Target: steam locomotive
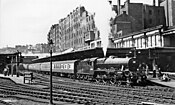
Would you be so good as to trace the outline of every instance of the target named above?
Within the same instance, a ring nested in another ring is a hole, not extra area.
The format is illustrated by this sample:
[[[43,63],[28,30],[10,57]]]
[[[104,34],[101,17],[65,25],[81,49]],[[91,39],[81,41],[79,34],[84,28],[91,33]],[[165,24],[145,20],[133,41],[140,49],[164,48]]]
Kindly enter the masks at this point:
[[[112,56],[105,58],[96,58],[98,57],[84,59],[82,60],[72,60],[60,61],[56,61],[52,62],[52,69],[53,75],[62,76],[77,79],[93,81],[100,82],[106,82],[114,84],[128,83],[129,84],[134,83],[145,82],[146,80],[146,65],[141,63],[135,58],[119,58]],[[42,73],[49,74],[50,72],[50,62],[44,62],[42,63],[24,64],[24,68],[28,70],[37,72]]]

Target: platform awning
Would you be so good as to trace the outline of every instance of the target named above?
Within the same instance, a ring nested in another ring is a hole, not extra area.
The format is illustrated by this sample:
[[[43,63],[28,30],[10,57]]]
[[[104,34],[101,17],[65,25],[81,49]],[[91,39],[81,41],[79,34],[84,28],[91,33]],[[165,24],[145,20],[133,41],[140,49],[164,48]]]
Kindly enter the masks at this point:
[[[98,57],[95,57],[93,58],[90,59],[91,62],[95,61]]]

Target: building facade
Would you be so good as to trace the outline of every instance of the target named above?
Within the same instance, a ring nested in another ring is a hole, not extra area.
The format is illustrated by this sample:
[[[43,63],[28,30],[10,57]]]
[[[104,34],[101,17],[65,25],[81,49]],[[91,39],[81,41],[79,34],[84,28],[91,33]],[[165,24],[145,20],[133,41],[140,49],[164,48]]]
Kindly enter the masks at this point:
[[[97,30],[96,29],[94,21],[94,14],[92,14],[85,10],[86,9],[82,6],[78,7],[67,15],[67,17],[60,19],[58,24],[52,25],[48,34],[48,39],[52,39],[54,44],[54,52],[62,52],[69,49],[80,50],[89,48],[90,44],[90,42],[96,39],[98,39],[99,36],[95,34]]]
[[[49,48],[48,44],[44,43],[38,43],[40,44],[36,44],[35,47],[35,51],[33,52],[38,53],[48,53],[49,52]]]
[[[125,5],[120,5],[120,0],[118,0],[118,9],[116,10],[118,14],[115,18],[112,23],[112,30],[114,38],[116,38],[127,35],[127,34],[139,31],[140,30],[149,28],[154,27],[160,25],[165,25],[165,16],[164,7],[162,6],[155,6],[155,4],[151,5],[146,5],[142,3],[131,3],[130,0],[125,0],[127,1],[123,4]]]
[[[160,0],[159,5],[164,7],[165,14],[166,18],[166,26],[174,26],[175,24],[175,0]]]
[[[164,30],[163,31],[163,26],[161,25],[156,27],[150,28],[149,28],[133,33],[129,34],[126,36],[125,36],[115,39],[115,47],[118,48],[134,47],[136,47],[138,49],[145,49],[153,47],[166,47],[166,44],[163,42],[165,42],[164,38],[162,34]]]
[[[174,39],[175,41],[174,34],[175,12],[175,5],[174,7],[175,0],[158,0],[158,6],[155,6],[155,0],[153,0],[153,4],[152,6],[148,5],[144,5],[141,3],[130,3],[130,0],[127,0],[124,5],[125,6],[120,6],[120,3],[118,3],[120,8],[118,13],[119,14],[114,20],[113,31],[115,46],[116,48],[129,47],[135,47],[139,49],[145,49],[153,47],[175,47],[175,46]],[[134,27],[137,23],[138,21],[140,27],[144,29],[133,32],[133,23],[135,23]],[[137,22],[133,20],[132,22],[132,18],[138,20]],[[138,8],[136,8],[132,7],[134,6]],[[139,17],[140,17],[141,20],[139,20]],[[125,11],[122,13],[120,12]],[[134,16],[137,15],[139,15],[138,16]]]

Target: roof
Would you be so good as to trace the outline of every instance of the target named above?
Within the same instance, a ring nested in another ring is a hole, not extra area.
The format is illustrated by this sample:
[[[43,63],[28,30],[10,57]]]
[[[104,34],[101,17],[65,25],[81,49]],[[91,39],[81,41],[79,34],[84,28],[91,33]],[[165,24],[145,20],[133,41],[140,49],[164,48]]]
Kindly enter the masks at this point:
[[[96,57],[102,58],[105,57],[103,51],[101,47],[97,47],[97,48],[90,49],[78,51],[71,52],[63,54],[52,56],[52,60],[55,61],[71,60],[79,59],[83,60],[81,59],[91,58],[95,58],[90,60],[95,60]],[[126,53],[130,53],[128,52],[133,48],[108,48],[106,53],[106,57],[113,55],[116,56],[120,56],[118,55],[122,56],[120,55],[126,56]],[[48,62],[50,59],[50,57],[46,57],[48,58],[43,58],[32,61],[34,62]]]

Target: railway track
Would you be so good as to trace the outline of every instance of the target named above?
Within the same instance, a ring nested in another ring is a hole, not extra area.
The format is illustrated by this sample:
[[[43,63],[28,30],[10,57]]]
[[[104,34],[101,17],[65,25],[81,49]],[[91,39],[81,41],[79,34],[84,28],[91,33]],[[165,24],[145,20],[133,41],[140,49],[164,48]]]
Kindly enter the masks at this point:
[[[174,105],[175,103],[175,93],[174,89],[166,87],[152,86],[142,87],[136,86],[132,87],[122,86],[118,86],[106,84],[101,84],[85,82],[81,81],[82,82],[75,81],[71,79],[58,77],[53,77],[53,99],[55,103],[57,101],[62,102],[73,103],[82,104],[86,104],[103,105],[101,104],[110,105],[112,104],[117,105],[123,105],[121,104],[130,105],[137,105],[138,103],[145,102],[150,102],[162,104],[167,104]],[[50,97],[49,82],[49,77],[45,75],[35,75],[35,84],[42,85],[43,85],[49,88],[39,88],[31,86],[22,85],[22,84],[9,83],[5,81],[1,80],[0,85],[0,97],[15,97],[19,95],[23,97],[26,96],[32,97],[37,100],[38,99],[44,99],[49,101]]]
[[[47,89],[43,89],[29,86],[18,84],[16,84],[4,82],[5,83],[1,83],[0,86],[0,93],[1,97],[16,97],[20,95],[21,97],[26,96],[28,96],[36,98],[35,102],[36,101],[38,100],[36,99],[45,99],[49,101],[50,97],[50,91]],[[56,101],[60,101],[70,103],[75,103],[74,100],[72,100],[68,98],[65,97],[69,97],[66,92],[56,91],[58,92],[53,92],[53,98],[54,96],[53,100]],[[75,101],[78,103],[82,103],[81,100],[77,101],[79,100]]]
[[[54,91],[60,91],[65,92],[70,96],[76,96],[72,99],[78,98],[76,97],[81,97],[80,99],[83,103],[87,103],[89,102],[95,104],[119,104],[134,105],[143,102],[150,102],[162,104],[170,104],[174,105],[175,103],[175,93],[174,89],[166,87],[154,86],[149,86],[145,87],[135,86],[131,88],[132,87],[121,86],[98,84],[90,83],[84,82],[86,83],[81,82],[77,82],[70,79],[57,77],[53,77],[53,87]],[[45,76],[38,76],[37,75],[38,79],[37,83],[41,85],[49,86],[49,77]]]

